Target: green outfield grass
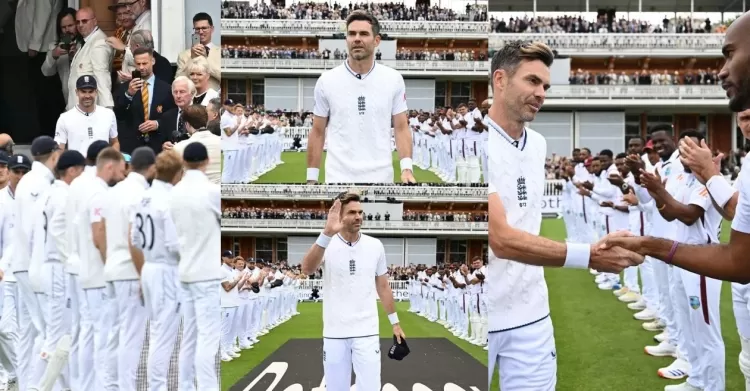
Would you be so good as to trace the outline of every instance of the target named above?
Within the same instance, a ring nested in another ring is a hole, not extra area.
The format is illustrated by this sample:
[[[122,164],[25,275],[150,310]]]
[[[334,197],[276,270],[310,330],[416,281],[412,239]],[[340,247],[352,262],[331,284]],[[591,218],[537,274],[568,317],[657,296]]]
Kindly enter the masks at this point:
[[[644,346],[654,344],[653,333],[643,330],[640,322],[632,318],[633,313],[610,292],[598,290],[589,271],[564,269],[546,269],[546,274],[556,341],[558,362],[558,391],[661,391],[665,385],[680,383],[659,378],[656,372],[658,368],[669,365],[673,359],[649,357],[643,351]],[[318,303],[301,303],[299,307],[300,314],[263,337],[253,350],[243,352],[242,357],[229,363],[222,363],[222,389],[227,390],[269,354],[290,338],[320,338],[322,334],[322,305]],[[722,329],[726,347],[726,390],[744,390],[744,379],[739,370],[737,362],[740,346],[732,308],[730,283],[725,283],[722,292]],[[407,312],[408,303],[399,303],[398,310],[407,337],[445,337],[487,365],[487,352],[454,337],[441,326]],[[565,230],[562,220],[545,219],[542,228],[542,236],[557,240],[565,239]],[[381,336],[388,337],[392,334],[386,317],[381,311]],[[722,240],[727,241],[729,230],[724,229]],[[498,382],[496,378],[491,390],[498,390]]]
[[[252,183],[259,184],[288,183],[306,183],[307,154],[303,152],[282,152],[282,159],[285,163],[278,166],[269,172],[261,176],[258,180]],[[432,172],[423,170],[414,166],[414,173],[415,179],[419,182],[430,182],[434,183],[443,181]],[[393,152],[394,182],[400,182],[400,160],[397,152]],[[319,179],[321,183],[325,183],[324,170],[326,153],[324,151],[321,166],[321,175]]]

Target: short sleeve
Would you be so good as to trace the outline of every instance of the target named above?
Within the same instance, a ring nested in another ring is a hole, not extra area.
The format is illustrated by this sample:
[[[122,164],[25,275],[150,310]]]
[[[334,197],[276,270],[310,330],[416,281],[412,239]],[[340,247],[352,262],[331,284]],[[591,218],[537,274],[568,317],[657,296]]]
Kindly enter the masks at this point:
[[[734,218],[732,221],[732,229],[739,232],[750,234],[750,188],[748,188],[747,184],[741,184],[739,190],[739,196]]]
[[[60,116],[57,121],[56,125],[54,141],[60,144],[68,144],[68,135],[67,130],[64,123],[64,116]]]
[[[324,77],[320,76],[317,81],[314,90],[314,103],[313,114],[319,117],[328,118],[330,114],[330,105],[328,100],[326,96],[326,92],[323,87],[324,81]]]
[[[704,186],[695,186],[691,191],[689,199],[689,204],[694,205],[701,207],[705,211],[707,211],[714,206],[712,204],[711,198],[706,187]]]
[[[408,108],[406,97],[405,83],[403,77],[399,74],[397,75],[398,79],[398,86],[395,90],[392,105],[392,115],[400,114],[406,112]]]
[[[378,277],[386,274],[387,272],[387,264],[385,251],[383,246],[382,243],[379,246],[379,252],[377,264],[376,269],[376,277]]]
[[[228,270],[222,270],[223,274],[223,278],[221,282],[224,283],[231,283],[234,281],[234,277],[232,273],[227,271]]]
[[[102,222],[104,213],[104,201],[106,197],[106,191],[100,191],[96,192],[90,200],[89,208],[89,218],[91,224],[96,223]]]
[[[220,122],[220,126],[222,130],[229,128],[234,128],[236,124],[236,120],[234,116],[226,114],[222,116]]]
[[[115,112],[111,112],[111,123],[109,133],[109,139],[113,139],[118,137],[118,130],[116,117],[114,113]]]

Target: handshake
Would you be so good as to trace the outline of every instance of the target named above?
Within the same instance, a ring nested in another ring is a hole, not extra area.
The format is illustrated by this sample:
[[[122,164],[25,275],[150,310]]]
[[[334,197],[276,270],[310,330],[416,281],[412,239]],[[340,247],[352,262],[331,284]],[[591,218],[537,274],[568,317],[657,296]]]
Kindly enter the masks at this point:
[[[607,235],[596,243],[592,245],[589,267],[600,272],[613,273],[618,273],[628,267],[639,265],[643,263],[645,256],[641,254],[643,250],[641,243],[641,237],[633,236],[629,231],[617,231]]]

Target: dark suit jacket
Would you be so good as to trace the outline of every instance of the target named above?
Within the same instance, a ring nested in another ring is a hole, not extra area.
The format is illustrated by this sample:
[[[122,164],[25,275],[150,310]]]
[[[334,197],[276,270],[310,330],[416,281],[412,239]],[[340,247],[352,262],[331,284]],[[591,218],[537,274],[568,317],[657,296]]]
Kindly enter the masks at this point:
[[[159,131],[167,138],[163,141],[171,141],[175,144],[174,136],[178,126],[178,120],[179,108],[175,107],[168,111],[163,114],[158,121],[159,123]]]
[[[156,52],[154,52],[155,63],[153,67],[153,72],[157,79],[161,80],[171,85],[174,79],[174,72],[173,68],[171,64],[167,59]]]
[[[161,127],[155,131],[149,133],[149,139],[147,143],[137,127],[145,121],[142,99],[139,90],[131,100],[126,95],[128,84],[123,84],[115,96],[115,102],[114,111],[124,128],[120,130],[118,135],[122,152],[130,154],[137,147],[148,145],[158,154],[162,149],[162,144],[169,139],[169,133],[164,133]],[[161,80],[157,76],[155,83],[149,111],[149,120],[158,120],[167,112],[176,107],[171,94],[171,85]]]

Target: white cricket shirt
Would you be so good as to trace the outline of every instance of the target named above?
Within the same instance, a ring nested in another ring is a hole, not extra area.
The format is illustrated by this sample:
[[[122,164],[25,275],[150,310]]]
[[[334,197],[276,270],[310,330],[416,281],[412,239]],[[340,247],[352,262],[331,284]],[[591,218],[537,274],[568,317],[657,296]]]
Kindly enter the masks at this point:
[[[170,192],[172,188],[171,184],[155,179],[150,187],[144,193],[140,201],[135,205],[130,219],[131,223],[131,229],[130,233],[133,246],[139,249],[143,252],[145,263],[154,263],[171,265],[177,267],[179,259],[179,246],[176,228],[169,212]]]
[[[34,209],[32,235],[32,243],[31,262],[29,268],[30,283],[34,291],[38,293],[44,293],[44,287],[45,271],[49,268],[43,264],[50,261],[59,262],[64,260],[59,249],[65,250],[67,246],[65,211],[67,200],[67,183],[57,179],[50,190],[39,196]]]
[[[704,212],[703,216],[690,226],[686,225],[678,220],[675,225],[677,230],[676,239],[681,242],[694,245],[700,245],[713,243],[719,244],[718,234],[720,225],[722,221],[721,215],[715,207],[706,187],[700,183],[692,173],[685,173],[685,185],[680,188],[675,195],[675,199],[679,202],[686,205],[698,205]]]
[[[32,241],[32,232],[36,214],[39,210],[36,204],[37,200],[47,191],[51,188],[55,179],[51,170],[41,163],[36,161],[32,163],[32,170],[22,177],[17,186],[15,192],[15,198],[16,210],[14,226],[18,229],[13,237],[15,244],[14,256],[11,260],[13,272],[19,272],[28,271],[31,263]]]
[[[86,156],[89,145],[95,141],[104,141],[109,142],[110,140],[118,137],[117,121],[113,110],[97,105],[92,113],[84,113],[77,105],[59,116],[57,123],[54,140],[60,144],[66,144],[68,150],[74,150],[79,152]]]
[[[542,206],[546,176],[545,167],[547,147],[545,138],[533,130],[526,128],[518,146],[512,144],[513,140],[489,117],[489,153],[488,157],[489,183],[488,194],[497,193],[502,201],[506,212],[508,224],[517,229],[522,230],[534,235],[539,235],[542,221]],[[530,324],[549,316],[548,292],[544,276],[544,268],[497,257],[490,248],[487,280],[492,281],[485,291],[488,299],[489,331],[501,331]]]
[[[225,111],[220,118],[221,138],[221,149],[229,151],[230,150],[237,150],[239,147],[239,140],[238,136],[239,132],[239,129],[234,132],[233,134],[228,136],[225,131],[226,128],[230,128],[234,129],[237,125],[237,116],[236,116],[228,111]]]
[[[175,185],[170,193],[170,214],[176,228],[180,252],[179,273],[180,281],[186,283],[217,280],[222,278],[220,265],[215,261],[221,248],[221,231],[220,186],[212,183],[203,172],[196,170],[187,170],[179,183]]]
[[[237,301],[238,298],[236,292],[238,292],[238,285],[231,289],[233,290],[227,291],[222,287],[221,290],[220,302],[222,308],[231,308],[238,307],[239,303]],[[225,264],[222,264],[220,268],[222,278],[221,283],[233,283],[237,279],[238,275],[232,267]]]
[[[12,246],[16,211],[14,195],[9,186],[0,190],[0,230],[2,230],[0,233],[0,268],[3,272],[4,276],[2,281],[15,282],[16,278],[11,268],[11,260],[13,256]]]
[[[350,245],[342,239],[340,235],[336,235],[324,252],[323,271],[323,285],[325,289],[325,298],[323,305],[323,338],[350,338],[379,335],[379,317],[377,307],[376,277],[387,274],[387,263],[383,244],[378,239],[360,233],[360,239]]]
[[[90,196],[90,189],[96,186],[96,166],[86,166],[81,174],[71,182],[68,191],[68,197],[66,211],[67,239],[70,246],[68,257],[65,261],[65,268],[67,273],[78,275],[81,261],[80,253],[80,236],[82,233],[82,222],[79,216],[82,209]]]
[[[77,218],[79,223],[78,229],[79,234],[78,238],[79,254],[81,261],[81,265],[79,277],[82,289],[105,288],[104,265],[104,260],[102,260],[100,251],[94,246],[92,224],[102,222],[103,218],[103,211],[111,194],[109,186],[100,177],[94,176],[93,185],[89,189],[88,196],[84,196]]]
[[[106,226],[107,248],[107,257],[104,269],[105,281],[128,280],[138,280],[139,276],[131,257],[128,240],[130,236],[130,223],[136,224],[131,218],[136,205],[140,202],[149,184],[144,176],[135,172],[130,172],[126,178],[111,189],[104,204],[102,213]],[[147,231],[152,229],[150,225],[142,228]]]
[[[392,116],[408,111],[404,79],[399,72],[382,64],[374,63],[370,71],[357,77],[345,61],[342,65],[323,73],[317,81],[314,92],[315,103],[313,112],[316,116],[328,118],[326,134],[327,155],[325,161],[325,179],[327,183],[393,183],[394,175],[392,153]]]

